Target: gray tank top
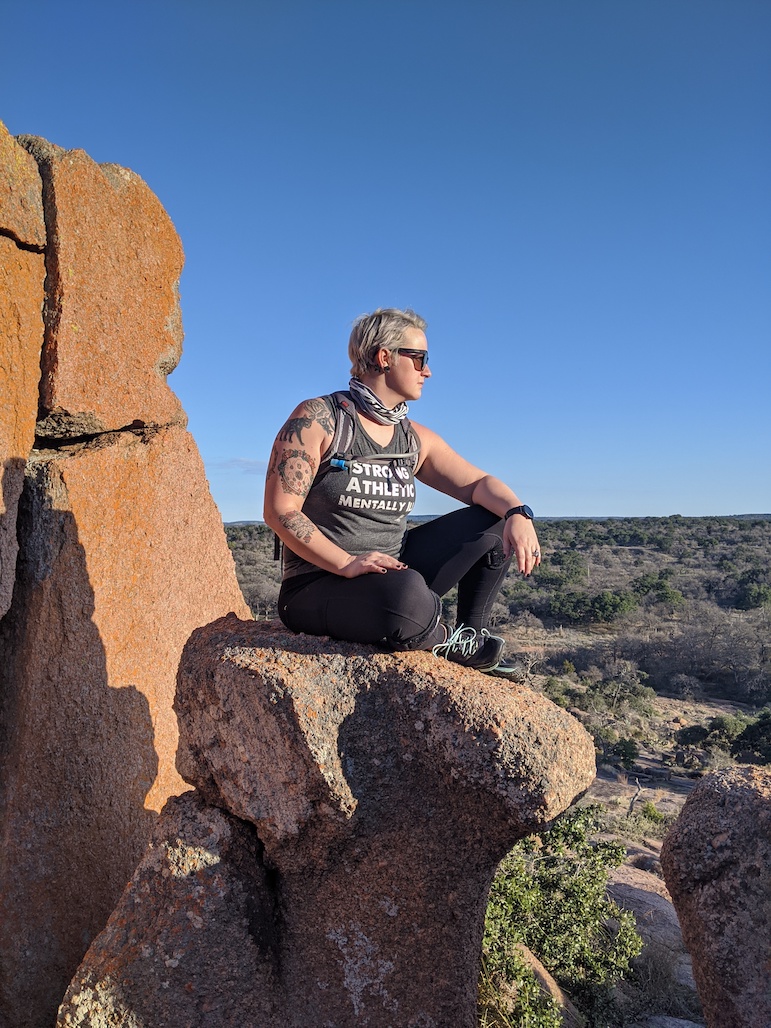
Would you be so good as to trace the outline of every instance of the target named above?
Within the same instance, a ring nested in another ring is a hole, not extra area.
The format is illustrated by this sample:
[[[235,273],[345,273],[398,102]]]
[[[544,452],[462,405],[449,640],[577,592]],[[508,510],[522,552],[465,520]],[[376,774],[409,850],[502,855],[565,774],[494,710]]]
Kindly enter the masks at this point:
[[[400,555],[407,528],[407,517],[415,504],[415,484],[413,470],[419,458],[378,458],[382,454],[407,454],[414,451],[415,433],[409,431],[409,423],[406,418],[396,425],[393,438],[386,446],[379,446],[363,429],[352,403],[355,426],[348,469],[336,469],[323,462],[306,498],[302,510],[326,537],[354,556],[376,550],[396,557]],[[319,570],[317,566],[301,558],[284,544],[283,579]]]

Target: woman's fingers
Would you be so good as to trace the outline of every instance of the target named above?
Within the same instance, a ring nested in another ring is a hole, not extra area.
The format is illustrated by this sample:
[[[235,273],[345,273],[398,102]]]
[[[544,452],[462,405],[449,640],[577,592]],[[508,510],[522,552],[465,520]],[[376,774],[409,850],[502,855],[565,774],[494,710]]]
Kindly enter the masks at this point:
[[[344,568],[344,576],[350,578],[369,573],[386,573],[390,570],[399,570],[404,569],[408,566],[396,558],[378,551],[371,552],[357,556]]]
[[[504,533],[504,553],[511,556],[516,562],[519,572],[528,577],[541,562],[540,548],[536,533],[529,521],[518,532]]]

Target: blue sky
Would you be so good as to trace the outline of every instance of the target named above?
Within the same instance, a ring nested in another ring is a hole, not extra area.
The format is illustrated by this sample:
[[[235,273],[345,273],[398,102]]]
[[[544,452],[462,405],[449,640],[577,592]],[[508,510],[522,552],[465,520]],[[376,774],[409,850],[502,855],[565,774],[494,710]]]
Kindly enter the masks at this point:
[[[353,318],[378,306],[411,306],[427,319],[433,378],[411,412],[477,465],[502,477],[541,515],[705,515],[771,512],[771,5],[765,0],[524,0],[141,0],[119,5],[90,0],[0,0],[0,117],[12,133],[31,133],[135,170],[159,196],[180,234],[187,256],[181,286],[186,351],[169,381],[183,403],[225,521],[261,519],[265,465],[274,435],[297,402],[347,385],[346,343]],[[415,513],[442,513],[454,503],[423,489]]]

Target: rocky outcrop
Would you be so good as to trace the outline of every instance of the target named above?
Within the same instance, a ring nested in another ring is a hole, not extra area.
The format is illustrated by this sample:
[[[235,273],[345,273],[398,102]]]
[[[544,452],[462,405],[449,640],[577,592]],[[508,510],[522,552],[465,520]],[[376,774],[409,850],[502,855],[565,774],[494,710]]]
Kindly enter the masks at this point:
[[[594,776],[594,745],[579,723],[540,695],[422,653],[386,654],[324,639],[290,635],[277,624],[247,623],[230,616],[193,633],[180,664],[176,703],[180,726],[179,770],[198,790],[167,805],[150,848],[112,918],[80,967],[60,1012],[59,1025],[127,1024],[297,1026],[470,1026],[476,1023],[476,991],[483,919],[489,883],[498,861],[517,839],[543,826],[587,788]]]
[[[45,271],[43,251],[46,238],[42,204],[42,185],[36,162],[8,133],[0,122],[0,399],[0,473],[2,477],[0,492],[0,618],[6,612],[11,602],[17,555],[16,524],[18,502],[22,489],[26,459],[34,441],[37,406],[40,357],[43,334],[42,312]]]
[[[46,338],[40,380],[40,419],[37,435],[50,439],[70,439],[133,426],[160,425],[185,422],[178,399],[166,384],[166,377],[177,365],[181,355],[182,328],[177,285],[184,261],[181,244],[170,220],[157,198],[137,174],[114,164],[97,164],[81,150],[66,151],[35,137],[20,137],[39,162],[43,180],[47,226],[53,245],[47,248]]]
[[[221,810],[206,805],[195,791],[170,799],[154,830],[150,846],[102,934],[94,942],[61,1007],[57,1025],[76,1026],[118,1025],[175,1028],[248,1028],[267,1028],[278,1024],[276,941],[278,914],[274,908],[270,881],[272,873],[263,864],[261,846],[254,827]]]
[[[183,253],[170,221],[149,188],[133,173],[25,136],[21,147],[0,125],[0,241],[3,288],[0,292],[3,494],[0,522],[0,790],[0,1021],[7,1028],[50,1024],[70,978],[93,937],[102,929],[147,843],[155,817],[168,797],[187,788],[174,767],[178,732],[172,705],[180,653],[191,631],[232,610],[249,617],[195,444],[184,428],[184,413],[164,380],[179,358],[181,335],[177,288]]]
[[[665,839],[661,859],[665,878],[681,923],[683,936],[692,958],[694,977],[709,1028],[767,1028],[771,1023],[771,771],[765,768],[739,767],[713,773],[702,780],[689,797],[675,825]]]

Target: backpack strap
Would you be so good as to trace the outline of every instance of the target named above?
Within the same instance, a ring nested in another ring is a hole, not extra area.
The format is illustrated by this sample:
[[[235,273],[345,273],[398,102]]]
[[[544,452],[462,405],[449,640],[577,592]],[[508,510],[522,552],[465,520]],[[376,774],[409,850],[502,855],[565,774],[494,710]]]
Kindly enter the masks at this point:
[[[348,470],[356,425],[353,409],[354,405],[349,392],[337,392],[322,397],[331,408],[335,418],[335,428],[329,449],[317,472],[317,477],[331,470]],[[409,444],[409,451],[405,453],[384,453],[368,459],[400,459],[410,463],[413,471],[417,466],[421,446],[417,435],[409,419],[405,419],[404,424]]]
[[[409,459],[413,473],[415,472],[419,459],[421,447],[420,441],[409,419],[405,419],[405,426],[407,433],[410,449],[409,453],[405,456]]]
[[[335,425],[332,439],[326,454],[319,467],[317,477],[332,469],[345,469],[351,452],[356,426],[352,408],[353,402],[349,394],[341,391],[321,397],[331,409],[335,420]]]

